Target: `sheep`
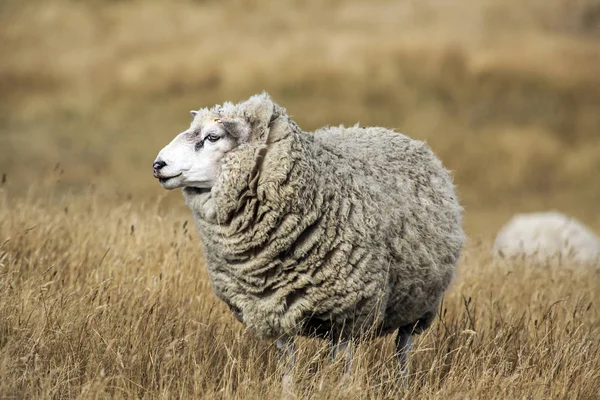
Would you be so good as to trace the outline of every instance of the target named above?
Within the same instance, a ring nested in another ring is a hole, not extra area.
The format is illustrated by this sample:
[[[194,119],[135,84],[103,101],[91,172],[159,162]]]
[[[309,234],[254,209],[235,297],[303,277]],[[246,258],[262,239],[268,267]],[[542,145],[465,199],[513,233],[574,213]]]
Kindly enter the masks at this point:
[[[191,112],[193,120],[189,128],[178,135],[160,151],[153,165],[153,173],[164,189],[181,188],[187,205],[191,210],[202,242],[211,284],[216,296],[227,304],[236,318],[261,338],[277,339],[277,346],[287,359],[286,378],[294,364],[295,354],[294,335],[329,339],[333,357],[364,337],[383,336],[397,331],[396,348],[400,370],[406,371],[412,333],[422,333],[433,322],[442,297],[451,282],[463,246],[462,213],[450,174],[426,143],[381,127],[324,127],[312,133],[305,133],[267,93],[263,92],[235,105],[230,102]]]
[[[587,264],[600,261],[600,239],[591,231],[576,219],[554,211],[547,212],[527,213],[516,214],[500,229],[494,241],[493,250],[494,256],[499,259],[521,259],[540,264],[547,264],[553,261],[565,261],[577,264]]]

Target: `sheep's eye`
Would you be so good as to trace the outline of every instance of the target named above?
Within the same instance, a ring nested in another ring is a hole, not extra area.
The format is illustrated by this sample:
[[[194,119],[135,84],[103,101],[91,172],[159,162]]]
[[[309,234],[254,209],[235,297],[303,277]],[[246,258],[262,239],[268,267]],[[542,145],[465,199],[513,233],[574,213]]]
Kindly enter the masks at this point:
[[[210,134],[207,137],[206,135],[206,139],[210,141],[211,142],[215,142],[220,139],[220,137],[216,135]]]

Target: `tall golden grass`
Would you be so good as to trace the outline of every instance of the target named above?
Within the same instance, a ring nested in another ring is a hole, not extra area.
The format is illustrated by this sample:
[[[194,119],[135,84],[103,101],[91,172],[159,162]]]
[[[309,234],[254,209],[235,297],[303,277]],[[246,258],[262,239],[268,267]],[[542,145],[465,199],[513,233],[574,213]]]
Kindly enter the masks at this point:
[[[24,199],[12,200],[6,190],[0,194],[0,371],[0,395],[21,398],[274,398],[281,394],[281,376],[273,343],[258,340],[243,328],[213,294],[206,273],[200,244],[188,215],[164,209],[160,198],[142,204],[92,193],[77,195],[54,195],[52,187],[41,186]],[[569,266],[538,268],[527,265],[500,265],[489,258],[489,245],[471,242],[466,251],[454,281],[443,302],[437,322],[417,340],[411,359],[411,380],[405,385],[396,384],[392,337],[361,344],[356,351],[351,378],[343,380],[343,361],[328,360],[326,342],[302,339],[294,379],[297,398],[558,398],[595,399],[600,391],[600,269]]]
[[[600,3],[596,0],[430,0],[224,1],[104,0],[3,0],[0,11],[0,398],[269,398],[281,394],[280,375],[272,343],[255,340],[211,293],[199,241],[180,193],[163,193],[149,172],[157,151],[189,123],[188,109],[239,100],[266,89],[307,131],[325,124],[383,125],[427,141],[455,175],[470,241],[434,327],[416,341],[409,384],[397,385],[391,337],[358,346],[351,381],[343,380],[341,361],[329,362],[325,343],[302,339],[295,379],[298,398],[598,398],[600,379],[600,272],[599,267],[502,265],[488,256],[492,235],[513,212],[554,208],[575,216],[600,232]]]

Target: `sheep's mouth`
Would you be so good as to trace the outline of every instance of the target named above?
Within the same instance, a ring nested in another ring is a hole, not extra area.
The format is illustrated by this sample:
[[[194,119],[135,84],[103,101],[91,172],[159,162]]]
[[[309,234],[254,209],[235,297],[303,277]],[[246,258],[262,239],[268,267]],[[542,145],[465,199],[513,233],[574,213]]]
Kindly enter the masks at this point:
[[[182,173],[179,173],[179,174],[167,177],[160,177],[158,178],[160,183],[163,184],[170,180],[171,179],[178,177],[182,175]]]

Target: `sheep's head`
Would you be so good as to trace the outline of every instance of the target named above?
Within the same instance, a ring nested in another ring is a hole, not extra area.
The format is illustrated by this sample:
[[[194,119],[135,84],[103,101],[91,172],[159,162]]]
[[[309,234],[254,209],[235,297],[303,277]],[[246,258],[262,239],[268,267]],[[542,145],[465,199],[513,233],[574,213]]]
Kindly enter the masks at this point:
[[[218,118],[203,118],[198,120],[196,111],[191,112],[196,117],[189,128],[175,137],[167,146],[160,151],[153,165],[153,173],[164,189],[171,189],[187,186],[201,188],[211,188],[216,180],[220,162],[226,153],[235,148],[237,144],[235,138],[227,132]]]
[[[237,105],[226,103],[221,106],[191,112],[193,120],[189,128],[175,137],[169,144],[160,151],[153,165],[153,173],[164,189],[171,189],[185,187],[192,187],[202,189],[210,189],[218,179],[222,162],[225,155],[239,146],[246,143],[267,143],[270,129],[274,120],[285,113],[283,109],[273,103],[267,93],[253,96],[248,100]]]

